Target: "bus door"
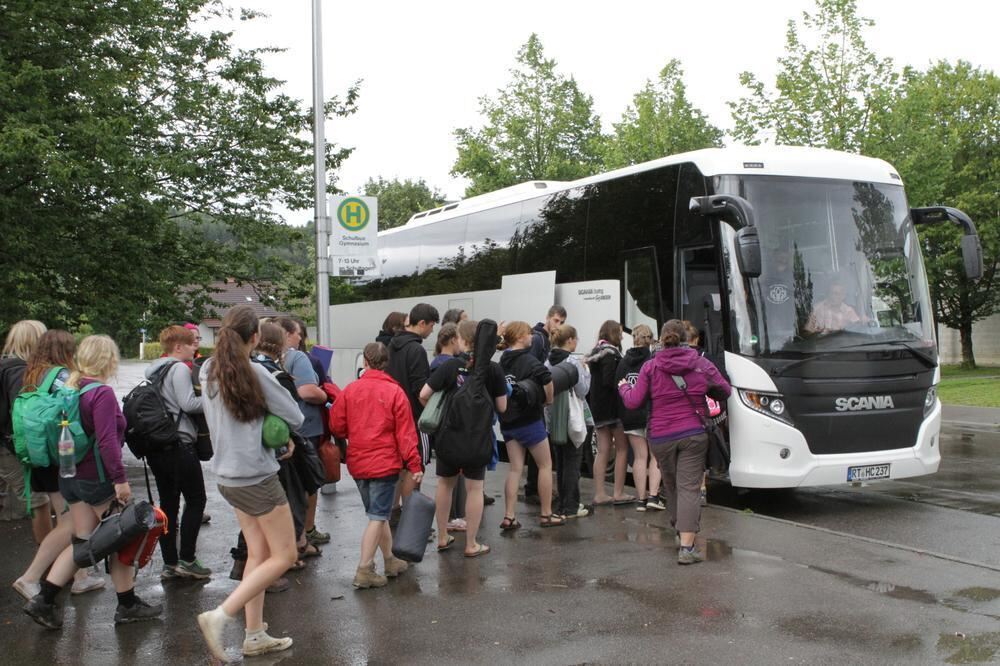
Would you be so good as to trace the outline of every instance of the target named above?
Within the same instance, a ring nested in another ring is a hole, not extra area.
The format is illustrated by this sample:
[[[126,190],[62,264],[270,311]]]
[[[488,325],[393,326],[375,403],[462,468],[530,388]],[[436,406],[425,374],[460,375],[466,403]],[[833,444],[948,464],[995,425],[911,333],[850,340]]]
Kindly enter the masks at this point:
[[[701,345],[712,358],[720,356],[723,349],[723,339],[721,300],[716,249],[711,245],[678,249],[677,266],[679,267],[678,294],[675,302],[680,305],[681,318],[692,322],[699,331]]]
[[[663,321],[663,305],[656,249],[652,245],[622,252],[621,300],[622,308],[621,323],[628,333],[638,324],[646,324],[652,329],[654,337],[659,335],[659,326]]]

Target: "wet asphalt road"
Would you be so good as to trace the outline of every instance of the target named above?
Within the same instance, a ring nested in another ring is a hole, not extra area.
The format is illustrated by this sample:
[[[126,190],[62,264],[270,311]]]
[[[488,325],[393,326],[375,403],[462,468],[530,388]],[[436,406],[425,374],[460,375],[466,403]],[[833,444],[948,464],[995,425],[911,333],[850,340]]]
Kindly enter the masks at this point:
[[[999,433],[976,433],[971,439],[949,429],[942,443],[945,460],[938,476],[866,487],[744,494],[713,486],[700,540],[710,561],[690,568],[674,563],[673,534],[663,513],[637,513],[632,507],[604,508],[563,528],[538,529],[536,507],[518,506],[524,529],[504,536],[496,529],[503,512],[499,505],[487,508],[481,538],[495,550],[481,559],[463,559],[460,546],[440,555],[431,547],[423,561],[382,590],[354,591],[351,585],[364,518],[359,496],[349,480],[340,484],[340,494],[320,497],[318,525],[334,539],[305,571],[291,575],[292,590],[268,597],[265,614],[273,635],[291,635],[296,643],[290,652],[247,660],[247,664],[466,663],[924,663],[991,661],[1000,653],[1000,556],[997,551]],[[237,583],[228,579],[229,551],[236,533],[235,518],[209,482],[211,524],[202,530],[198,556],[217,573],[206,583],[158,580],[159,560],[139,575],[137,593],[166,607],[163,620],[115,628],[112,623],[115,600],[110,590],[68,599],[62,632],[44,631],[20,612],[21,598],[8,586],[34,553],[28,523],[0,523],[3,550],[0,595],[0,664],[208,664],[194,615],[219,603]],[[500,496],[501,473],[488,475],[489,493]],[[235,658],[241,634],[235,626],[226,637]],[[138,494],[143,485],[141,465],[129,471]],[[429,476],[423,491],[433,493],[434,477]]]

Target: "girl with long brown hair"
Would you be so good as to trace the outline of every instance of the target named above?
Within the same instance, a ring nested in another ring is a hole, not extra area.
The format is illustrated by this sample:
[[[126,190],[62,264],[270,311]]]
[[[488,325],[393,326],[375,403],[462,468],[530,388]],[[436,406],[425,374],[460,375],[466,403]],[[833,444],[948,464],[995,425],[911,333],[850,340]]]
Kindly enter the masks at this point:
[[[599,340],[597,345],[585,359],[591,371],[592,379],[589,397],[589,403],[595,424],[597,447],[593,468],[593,477],[595,492],[593,502],[595,506],[615,504],[629,504],[635,501],[635,496],[624,493],[627,470],[629,444],[619,415],[615,376],[616,369],[621,358],[622,325],[616,321],[608,320],[603,323],[598,334]],[[613,495],[607,495],[605,488],[606,467],[613,448],[615,456]]]
[[[14,589],[28,601],[39,593],[41,578],[60,554],[70,545],[73,532],[73,522],[66,502],[59,490],[58,466],[32,469],[30,484],[32,493],[45,493],[51,503],[43,507],[46,514],[50,506],[55,509],[57,524],[45,537],[39,546],[29,567],[13,584]],[[62,367],[61,371],[57,374],[50,390],[54,392],[64,385],[75,366],[74,359],[76,344],[74,337],[66,331],[56,329],[45,332],[39,339],[36,347],[29,357],[24,376],[23,390],[33,390],[41,383],[53,368]],[[103,577],[90,575],[90,569],[81,569],[76,572],[72,590],[73,595],[103,588],[106,584]]]
[[[251,363],[250,354],[258,342],[258,319],[252,307],[240,304],[227,312],[218,335],[214,356],[206,362],[201,371],[204,409],[215,450],[212,465],[220,493],[234,509],[247,543],[248,555],[241,582],[219,607],[198,615],[198,622],[210,650],[217,659],[227,661],[222,642],[224,627],[242,608],[246,619],[246,637],[243,643],[243,655],[250,656],[287,649],[292,645],[292,638],[273,638],[267,634],[263,616],[265,590],[296,562],[294,527],[286,496],[277,476],[279,466],[273,451],[262,446],[262,428],[265,415],[270,413],[285,421],[292,428],[298,428],[304,418],[291,396],[262,365]]]

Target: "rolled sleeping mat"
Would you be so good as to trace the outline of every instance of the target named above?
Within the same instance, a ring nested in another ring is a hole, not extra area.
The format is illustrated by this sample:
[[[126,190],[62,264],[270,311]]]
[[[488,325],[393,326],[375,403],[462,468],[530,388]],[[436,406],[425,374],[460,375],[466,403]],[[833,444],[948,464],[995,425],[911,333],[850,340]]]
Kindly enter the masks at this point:
[[[73,539],[73,553],[74,563],[81,568],[90,567],[123,549],[142,535],[156,528],[158,520],[153,506],[148,501],[138,500],[127,504],[119,512],[106,515],[87,539]]]
[[[551,371],[554,393],[559,393],[567,390],[576,385],[579,380],[579,371],[576,365],[569,361],[563,361],[551,367]]]
[[[392,555],[405,561],[417,563],[422,561],[432,529],[432,525],[435,514],[435,501],[418,491],[414,491],[408,498],[404,498],[400,519],[393,538]]]

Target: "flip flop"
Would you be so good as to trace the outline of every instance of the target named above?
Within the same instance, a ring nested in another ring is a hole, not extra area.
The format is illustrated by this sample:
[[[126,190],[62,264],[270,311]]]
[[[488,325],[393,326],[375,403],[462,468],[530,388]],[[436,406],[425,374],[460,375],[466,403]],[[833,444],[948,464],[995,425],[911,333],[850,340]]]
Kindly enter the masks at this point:
[[[450,549],[452,545],[456,540],[454,536],[448,535],[447,541],[445,545],[437,545],[437,552],[442,552]]]
[[[617,506],[624,505],[632,504],[636,502],[636,497],[632,496],[627,496],[623,498],[613,500],[613,504]]]
[[[475,558],[489,553],[491,550],[490,546],[483,544],[479,544],[478,549],[471,553],[464,553],[465,558]]]

